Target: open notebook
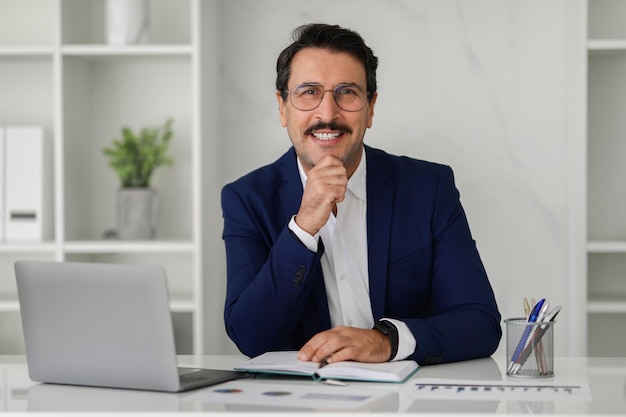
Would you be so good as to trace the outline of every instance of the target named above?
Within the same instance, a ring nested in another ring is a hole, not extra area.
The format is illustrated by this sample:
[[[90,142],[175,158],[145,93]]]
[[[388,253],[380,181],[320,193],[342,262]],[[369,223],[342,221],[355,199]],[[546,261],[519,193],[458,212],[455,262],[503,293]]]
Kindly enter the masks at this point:
[[[236,367],[235,370],[249,372],[309,376],[315,379],[330,379],[378,382],[395,382],[400,383],[409,379],[418,369],[418,364],[414,361],[408,360],[380,363],[367,363],[347,361],[332,363],[320,368],[317,362],[306,362],[298,360],[296,351],[278,351],[276,352],[268,352],[253,358]]]
[[[32,380],[40,382],[176,392],[223,382],[241,377],[242,373],[229,370],[215,370],[177,367],[175,346],[165,270],[160,266],[34,261],[17,261],[15,268],[29,374]]]

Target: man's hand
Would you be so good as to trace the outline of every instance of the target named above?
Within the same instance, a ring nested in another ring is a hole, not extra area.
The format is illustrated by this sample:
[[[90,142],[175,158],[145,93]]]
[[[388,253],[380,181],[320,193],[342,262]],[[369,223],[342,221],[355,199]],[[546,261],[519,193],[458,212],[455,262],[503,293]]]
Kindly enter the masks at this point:
[[[339,326],[319,333],[312,337],[300,350],[298,354],[298,359],[305,361],[309,361],[320,362],[325,359],[330,363],[348,360],[352,360],[362,362],[387,362],[391,353],[391,344],[389,338],[378,330]]]
[[[295,219],[299,227],[311,235],[316,234],[327,222],[331,212],[335,209],[337,203],[343,201],[347,187],[348,179],[346,170],[341,160],[333,155],[326,155],[308,172],[307,179],[300,207]]]

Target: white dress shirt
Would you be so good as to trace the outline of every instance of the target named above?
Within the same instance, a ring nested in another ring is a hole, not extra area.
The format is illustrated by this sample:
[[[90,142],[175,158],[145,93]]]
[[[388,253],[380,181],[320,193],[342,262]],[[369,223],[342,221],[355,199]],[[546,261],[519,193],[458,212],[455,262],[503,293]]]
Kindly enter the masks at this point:
[[[321,258],[321,264],[326,290],[332,327],[346,326],[371,329],[374,323],[369,296],[369,289],[366,211],[367,207],[366,188],[366,162],[365,151],[363,151],[361,160],[356,170],[349,180],[344,200],[337,204],[337,215],[331,214],[326,224],[313,236],[303,230],[296,224],[294,215],[289,223],[289,227],[309,250],[316,252],[320,237],[324,243],[325,251]],[[394,360],[404,359],[414,352],[416,344],[415,338],[403,321],[385,318],[395,324],[399,332],[399,348]],[[306,186],[307,177],[298,158],[298,167],[303,186]]]

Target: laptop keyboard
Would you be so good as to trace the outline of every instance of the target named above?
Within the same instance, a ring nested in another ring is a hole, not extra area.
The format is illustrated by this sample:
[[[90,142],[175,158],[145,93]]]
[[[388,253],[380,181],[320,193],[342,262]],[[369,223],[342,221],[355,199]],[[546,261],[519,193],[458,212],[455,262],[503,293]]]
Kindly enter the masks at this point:
[[[199,368],[188,368],[180,367],[179,366],[178,371],[179,376],[188,375],[188,374],[200,371],[202,370]]]
[[[179,373],[181,383],[188,384],[192,384],[196,382],[201,382],[207,380],[207,372],[200,369],[192,369],[188,371],[183,371],[183,373]]]
[[[188,387],[213,385],[239,378],[241,378],[245,373],[229,370],[199,369],[200,368],[178,368],[181,387]]]

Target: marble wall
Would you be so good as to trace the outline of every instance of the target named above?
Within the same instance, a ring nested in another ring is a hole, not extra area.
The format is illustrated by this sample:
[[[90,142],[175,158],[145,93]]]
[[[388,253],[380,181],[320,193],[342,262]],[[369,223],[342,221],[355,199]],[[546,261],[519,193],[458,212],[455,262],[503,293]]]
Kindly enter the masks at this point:
[[[280,126],[274,92],[275,63],[277,55],[289,42],[291,30],[304,22],[334,22],[358,31],[380,59],[378,76],[379,94],[373,126],[366,135],[365,143],[391,152],[452,165],[471,227],[494,288],[503,317],[521,316],[523,297],[545,297],[553,304],[566,304],[568,227],[568,130],[566,108],[568,97],[568,43],[565,0],[295,0],[228,0],[219,4],[219,124],[216,128],[221,185],[231,181],[257,167],[274,161],[290,144],[286,131]],[[556,334],[556,352],[564,352],[568,310],[563,311]]]

